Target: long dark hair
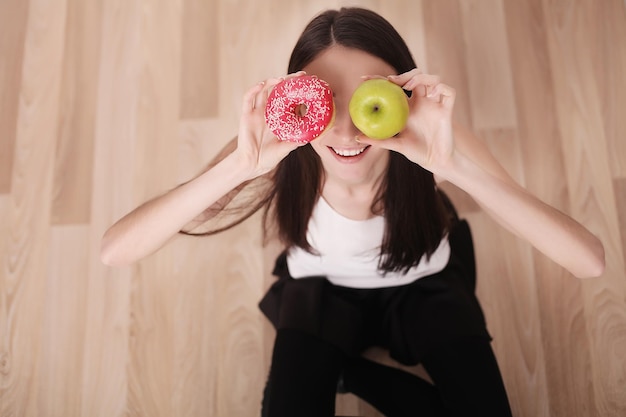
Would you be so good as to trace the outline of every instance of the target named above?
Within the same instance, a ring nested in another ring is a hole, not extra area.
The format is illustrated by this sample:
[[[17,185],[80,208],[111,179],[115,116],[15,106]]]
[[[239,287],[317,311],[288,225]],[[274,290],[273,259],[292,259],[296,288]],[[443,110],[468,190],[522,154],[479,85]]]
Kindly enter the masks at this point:
[[[372,214],[384,214],[386,226],[382,244],[379,268],[383,271],[405,271],[418,264],[423,255],[430,256],[435,250],[449,227],[450,217],[437,190],[432,173],[413,163],[400,154],[391,152],[386,173],[371,207]],[[404,40],[388,21],[372,11],[360,8],[343,8],[323,12],[315,17],[305,28],[295,46],[289,61],[288,72],[292,73],[302,69],[330,46],[337,45],[358,49],[380,58],[396,69],[398,75],[417,67]],[[274,186],[270,193],[264,218],[267,227],[269,217],[273,217],[278,228],[278,235],[288,247],[297,246],[312,250],[306,236],[308,223],[322,188],[323,170],[320,159],[309,144],[292,152],[278,164],[274,174]]]

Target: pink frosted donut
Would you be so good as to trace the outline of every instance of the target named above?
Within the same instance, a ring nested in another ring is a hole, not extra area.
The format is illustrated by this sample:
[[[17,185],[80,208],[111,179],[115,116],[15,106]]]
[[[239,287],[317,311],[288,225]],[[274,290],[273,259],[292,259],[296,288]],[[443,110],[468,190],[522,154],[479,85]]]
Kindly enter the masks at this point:
[[[304,75],[297,77],[285,79],[276,85],[270,93],[265,110],[265,120],[270,130],[282,141],[303,142],[309,142],[321,135],[332,122],[334,117],[334,103],[331,89],[327,83],[315,76]]]

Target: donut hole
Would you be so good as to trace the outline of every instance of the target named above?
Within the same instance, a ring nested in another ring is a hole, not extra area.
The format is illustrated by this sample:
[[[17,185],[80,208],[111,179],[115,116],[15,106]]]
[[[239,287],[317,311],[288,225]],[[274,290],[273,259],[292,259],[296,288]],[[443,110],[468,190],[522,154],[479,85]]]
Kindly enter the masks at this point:
[[[307,113],[308,111],[308,107],[306,104],[302,103],[302,104],[297,105],[295,109],[295,114],[300,117],[304,117]]]

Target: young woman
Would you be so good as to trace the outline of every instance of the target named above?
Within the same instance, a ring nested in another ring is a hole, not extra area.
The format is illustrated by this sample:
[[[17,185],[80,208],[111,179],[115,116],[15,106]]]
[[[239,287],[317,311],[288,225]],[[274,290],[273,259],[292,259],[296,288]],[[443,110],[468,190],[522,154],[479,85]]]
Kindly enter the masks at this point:
[[[261,302],[261,308],[277,329],[264,410],[268,416],[333,416],[337,382],[341,377],[346,389],[358,394],[389,416],[430,415],[508,416],[511,412],[481,310],[473,291],[474,267],[470,233],[466,222],[458,219],[450,202],[437,188],[436,181],[449,181],[470,194],[495,220],[580,278],[598,276],[604,271],[604,250],[600,241],[576,221],[538,200],[515,182],[479,140],[451,122],[456,92],[437,77],[418,70],[404,41],[388,22],[370,10],[346,8],[317,15],[304,30],[293,51],[287,72],[295,76],[301,70],[327,81],[333,90],[336,108],[335,124],[323,135],[307,145],[279,142],[266,128],[263,115],[268,93],[281,79],[271,79],[254,86],[245,94],[238,137],[207,170],[192,180],[136,208],[105,232],[101,254],[105,263],[114,265],[132,262],[155,251],[181,230],[187,232],[232,212],[231,206],[253,207],[235,218],[234,224],[260,208],[265,208],[267,225],[275,225],[286,250],[276,262],[275,273],[279,278]],[[348,103],[354,91],[367,77],[384,77],[409,92],[410,114],[405,130],[384,141],[369,139],[355,128],[348,113]],[[359,354],[372,344],[385,347],[396,360],[408,365],[422,363],[434,382],[434,386],[412,375],[364,360]],[[239,198],[253,189],[255,204],[237,204]]]

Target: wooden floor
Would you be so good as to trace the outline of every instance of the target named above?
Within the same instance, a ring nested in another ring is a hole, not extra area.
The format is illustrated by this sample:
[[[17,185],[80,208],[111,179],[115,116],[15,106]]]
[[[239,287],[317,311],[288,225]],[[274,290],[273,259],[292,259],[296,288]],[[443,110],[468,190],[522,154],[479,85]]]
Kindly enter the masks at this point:
[[[197,0],[1,0],[0,5],[0,413],[1,417],[257,416],[272,342],[272,330],[255,306],[268,284],[276,245],[262,246],[258,216],[218,238],[176,238],[168,247],[133,267],[106,268],[98,260],[99,240],[106,227],[140,202],[189,178],[236,133],[242,92],[264,78],[283,75],[291,48],[305,23],[321,9],[347,4],[367,6],[385,15],[407,39],[422,70],[439,74],[458,90],[457,118],[477,131],[512,173],[535,194],[581,221],[604,240],[608,267],[601,279],[579,281],[497,226],[463,193],[449,190],[475,230],[479,263],[479,291],[516,417],[614,417],[626,415],[626,7],[623,0],[408,0],[397,1]],[[338,398],[339,413],[379,417],[375,410],[349,396]]]

